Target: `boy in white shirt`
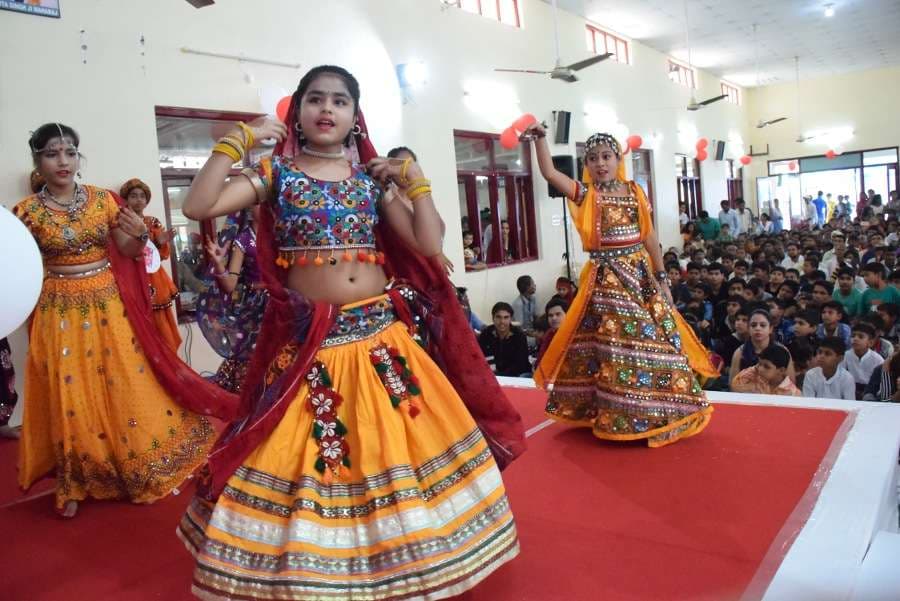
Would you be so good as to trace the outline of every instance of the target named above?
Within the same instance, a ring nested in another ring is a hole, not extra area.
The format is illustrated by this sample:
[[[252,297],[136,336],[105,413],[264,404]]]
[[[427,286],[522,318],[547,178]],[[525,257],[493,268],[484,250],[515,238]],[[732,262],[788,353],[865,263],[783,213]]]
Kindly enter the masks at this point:
[[[846,351],[842,365],[853,377],[856,384],[856,398],[861,399],[864,390],[875,368],[883,363],[884,359],[872,349],[876,335],[874,327],[870,324],[862,322],[853,326],[851,338],[851,349]]]
[[[854,378],[848,371],[841,366],[846,350],[845,342],[838,336],[829,336],[820,341],[816,356],[816,362],[818,366],[807,371],[803,383],[803,396],[808,397],[852,400],[856,399],[856,388]]]

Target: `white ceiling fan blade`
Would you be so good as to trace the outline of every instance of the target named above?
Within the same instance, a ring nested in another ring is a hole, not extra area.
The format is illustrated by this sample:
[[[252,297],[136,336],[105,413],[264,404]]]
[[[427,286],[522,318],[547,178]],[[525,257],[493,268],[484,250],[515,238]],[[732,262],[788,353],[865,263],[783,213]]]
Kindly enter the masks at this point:
[[[494,71],[497,72],[509,72],[520,73],[543,74],[549,74],[553,71],[532,70],[526,69],[513,69],[495,68]]]
[[[594,56],[567,66],[566,68],[573,71],[577,71],[609,59],[612,55],[612,53],[605,53],[603,54]]]

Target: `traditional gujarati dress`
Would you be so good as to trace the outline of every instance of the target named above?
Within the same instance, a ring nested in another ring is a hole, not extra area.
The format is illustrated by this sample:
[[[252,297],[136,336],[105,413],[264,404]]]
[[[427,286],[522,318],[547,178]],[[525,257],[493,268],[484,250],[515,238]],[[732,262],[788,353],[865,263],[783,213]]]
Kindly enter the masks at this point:
[[[699,432],[708,424],[712,410],[693,371],[714,377],[718,373],[709,362],[707,353],[675,308],[669,304],[656,281],[653,266],[643,243],[652,228],[652,217],[641,187],[633,182],[627,182],[627,196],[610,196],[591,184],[585,172],[587,185],[577,183],[569,198],[574,221],[590,258],[582,273],[577,296],[535,373],[535,380],[549,392],[546,414],[559,421],[592,428],[598,438],[618,441],[645,439],[650,447],[659,447]]]
[[[499,471],[487,442],[454,387],[424,350],[429,334],[424,327],[423,295],[409,286],[399,284],[380,295],[342,306],[316,305],[302,335],[289,336],[263,374],[262,393],[250,415],[223,437],[226,443],[209,458],[214,480],[224,453],[236,450],[241,461],[225,474],[217,501],[196,498],[180,523],[179,534],[196,558],[193,592],[202,599],[332,600],[345,599],[439,599],[454,596],[472,587],[518,553],[517,534]],[[383,261],[375,249],[379,188],[357,165],[349,179],[338,182],[321,181],[304,173],[288,158],[279,155],[261,162],[258,173],[267,191],[259,237],[261,263],[269,230],[273,232],[280,265],[302,259]],[[302,316],[305,301],[296,292],[286,291],[295,316]],[[303,340],[316,345],[308,360],[301,361]],[[301,331],[299,317],[277,329]],[[267,311],[274,312],[281,302],[273,291]],[[497,387],[496,405],[499,413],[507,402]],[[257,356],[270,338],[260,334]],[[456,328],[473,340],[469,328]]]
[[[149,274],[151,301],[153,309],[153,318],[161,335],[176,353],[182,341],[173,310],[173,305],[178,295],[178,291],[168,273],[161,265],[157,271]],[[169,242],[162,244],[156,243],[157,236],[166,230],[157,217],[144,216],[143,220],[148,229],[150,240],[156,247],[162,260],[170,259],[170,246]]]
[[[48,271],[29,329],[29,345],[25,375],[25,403],[19,461],[19,482],[24,489],[55,468],[57,480],[56,503],[61,509],[67,501],[91,498],[150,502],[168,494],[204,462],[215,433],[208,420],[179,407],[158,382],[127,315],[110,263],[110,228],[117,216],[119,205],[111,192],[85,185],[76,196],[76,206],[65,212],[50,209],[36,194],[17,204],[13,212],[26,223],[37,241],[46,267],[85,264],[104,260],[104,266],[83,273],[62,276]]]
[[[262,283],[257,260],[257,242],[249,210],[230,215],[218,237],[218,244],[223,247],[230,243],[230,249],[240,249],[243,254],[243,260],[235,289],[230,293],[220,289],[217,278],[210,276],[206,281],[207,287],[198,300],[196,313],[199,327],[215,352],[224,358],[213,379],[221,388],[238,393],[246,376],[250,358],[255,346],[268,298],[268,294]]]

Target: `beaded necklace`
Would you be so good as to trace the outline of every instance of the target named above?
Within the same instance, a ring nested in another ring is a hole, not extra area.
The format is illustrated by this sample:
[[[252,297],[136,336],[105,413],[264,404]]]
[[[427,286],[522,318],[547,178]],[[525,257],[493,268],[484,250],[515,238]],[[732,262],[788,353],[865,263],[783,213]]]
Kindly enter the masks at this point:
[[[48,189],[46,184],[37,195],[40,201],[47,219],[59,229],[67,248],[77,254],[82,254],[88,246],[84,244],[78,244],[76,230],[71,226],[79,222],[84,212],[88,197],[85,187],[76,184],[75,192],[71,201],[67,203],[59,202]],[[65,214],[62,222],[57,219],[56,211],[48,205],[48,200],[65,209]]]

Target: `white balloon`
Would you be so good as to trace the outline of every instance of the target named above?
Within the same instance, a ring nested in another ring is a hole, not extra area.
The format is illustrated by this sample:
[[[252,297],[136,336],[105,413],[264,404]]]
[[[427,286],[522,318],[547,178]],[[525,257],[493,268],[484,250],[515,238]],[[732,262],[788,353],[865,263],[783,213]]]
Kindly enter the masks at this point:
[[[0,276],[3,280],[4,291],[0,305],[0,337],[5,337],[16,329],[28,318],[39,298],[43,281],[43,266],[41,256],[35,240],[23,223],[4,207],[0,207]]]
[[[154,243],[148,241],[144,247],[143,254],[147,273],[154,273],[160,269],[161,263],[161,257]]]

